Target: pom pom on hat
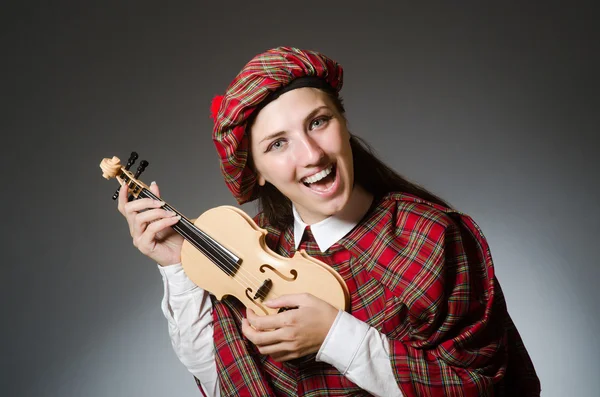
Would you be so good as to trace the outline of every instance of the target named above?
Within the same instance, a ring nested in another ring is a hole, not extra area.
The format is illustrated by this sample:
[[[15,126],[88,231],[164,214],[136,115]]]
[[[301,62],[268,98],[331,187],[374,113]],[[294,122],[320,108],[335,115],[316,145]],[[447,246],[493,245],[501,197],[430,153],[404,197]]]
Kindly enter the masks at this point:
[[[214,120],[212,121],[216,121],[217,119],[218,112],[221,106],[224,96],[222,95],[216,95],[212,100],[210,110],[210,117]]]

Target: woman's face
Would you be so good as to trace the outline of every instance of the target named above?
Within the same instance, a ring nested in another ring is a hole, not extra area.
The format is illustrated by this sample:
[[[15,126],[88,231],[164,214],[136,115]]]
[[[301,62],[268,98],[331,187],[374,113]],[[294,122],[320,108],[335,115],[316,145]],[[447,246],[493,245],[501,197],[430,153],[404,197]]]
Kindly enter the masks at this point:
[[[304,222],[311,224],[318,222],[340,211],[348,203],[352,190],[354,177],[350,137],[345,120],[326,93],[316,88],[298,88],[283,94],[278,98],[267,105],[259,112],[251,129],[251,153],[260,186],[269,182],[292,201]]]

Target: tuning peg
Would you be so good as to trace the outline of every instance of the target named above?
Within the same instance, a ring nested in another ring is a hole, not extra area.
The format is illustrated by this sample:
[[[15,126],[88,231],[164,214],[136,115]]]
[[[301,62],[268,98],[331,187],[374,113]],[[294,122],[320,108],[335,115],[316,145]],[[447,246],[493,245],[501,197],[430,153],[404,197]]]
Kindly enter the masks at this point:
[[[134,164],[138,157],[138,156],[137,152],[131,152],[130,158],[129,158],[127,163],[125,167],[125,170],[129,170],[132,165]]]
[[[114,194],[113,193],[112,199],[115,200],[118,198],[120,188],[117,188],[117,189]]]
[[[133,151],[134,152],[131,152],[130,156],[126,165],[124,168],[125,170],[129,170],[131,166],[135,163],[139,156],[138,156],[137,152]],[[139,175],[148,165],[148,161],[142,161],[139,166],[135,177],[136,179]],[[115,192],[112,197],[113,200],[116,200],[118,197],[120,188],[117,188]],[[133,197],[134,196],[129,195],[129,201],[131,201]]]
[[[148,161],[144,160],[142,160],[139,165],[134,176],[134,179],[138,179],[139,177],[145,169],[149,164]],[[134,197],[132,196],[134,195],[130,195],[128,198],[129,201],[132,201]]]
[[[137,179],[149,164],[148,161],[144,160],[142,160],[134,176],[135,179]]]

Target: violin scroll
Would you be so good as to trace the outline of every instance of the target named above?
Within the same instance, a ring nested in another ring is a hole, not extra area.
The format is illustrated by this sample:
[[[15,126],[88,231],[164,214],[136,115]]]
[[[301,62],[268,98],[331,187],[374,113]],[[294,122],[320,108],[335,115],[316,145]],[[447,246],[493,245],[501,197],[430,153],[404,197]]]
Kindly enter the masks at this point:
[[[147,160],[142,160],[134,176],[128,169],[133,165],[138,157],[137,152],[132,152],[125,167],[121,166],[120,160],[116,155],[111,158],[104,158],[99,165],[103,172],[103,176],[105,179],[116,178],[121,185],[127,183],[131,189],[133,187],[132,195],[128,196],[131,201],[133,198],[138,196],[142,188],[148,188],[146,185],[137,180],[141,174],[149,164]],[[113,200],[118,199],[119,189],[118,187],[112,197]]]
[[[105,158],[101,161],[100,166],[103,172],[102,176],[106,179],[115,178],[119,173],[121,169],[120,159],[114,155],[112,158]]]

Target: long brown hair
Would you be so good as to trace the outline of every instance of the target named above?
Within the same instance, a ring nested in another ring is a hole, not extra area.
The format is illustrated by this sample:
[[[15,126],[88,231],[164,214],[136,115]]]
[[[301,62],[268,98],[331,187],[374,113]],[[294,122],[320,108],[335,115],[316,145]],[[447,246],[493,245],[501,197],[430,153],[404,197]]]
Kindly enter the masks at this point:
[[[391,192],[399,192],[411,194],[427,201],[449,207],[445,201],[422,187],[406,179],[388,166],[375,155],[371,146],[363,139],[351,133],[350,143],[352,151],[355,183],[361,186],[373,195],[376,200]],[[293,222],[292,201],[284,195],[272,184],[266,182],[264,186],[256,185],[255,198],[257,198],[259,211],[262,211],[271,225],[282,230]],[[344,117],[345,111],[342,98],[335,93],[324,89],[339,113]],[[250,119],[248,125],[250,130],[253,123]]]

